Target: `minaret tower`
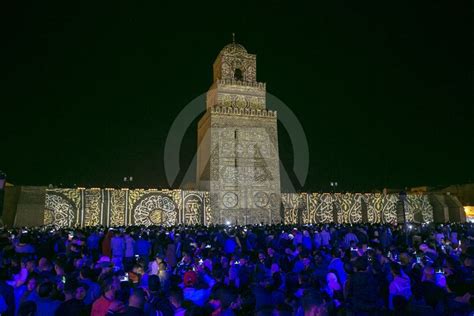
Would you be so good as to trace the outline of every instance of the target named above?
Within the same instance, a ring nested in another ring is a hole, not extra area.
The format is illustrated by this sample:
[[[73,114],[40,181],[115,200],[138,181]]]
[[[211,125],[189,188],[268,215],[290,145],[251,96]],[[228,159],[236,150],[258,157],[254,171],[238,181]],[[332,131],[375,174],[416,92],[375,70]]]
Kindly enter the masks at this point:
[[[235,35],[233,41],[221,50],[213,65],[213,82],[207,94],[206,104],[207,110],[198,125],[197,181],[199,189],[209,191],[211,200],[213,223],[236,224],[277,223],[281,222],[280,209],[280,179],[276,112],[266,109],[266,84],[256,81],[256,55],[247,53],[246,49],[235,41]]]

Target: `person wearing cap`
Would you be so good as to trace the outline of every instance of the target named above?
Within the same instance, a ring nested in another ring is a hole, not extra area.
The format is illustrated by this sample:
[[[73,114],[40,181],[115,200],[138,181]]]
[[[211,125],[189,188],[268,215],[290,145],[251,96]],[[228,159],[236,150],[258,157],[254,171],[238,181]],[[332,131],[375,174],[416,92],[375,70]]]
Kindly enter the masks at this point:
[[[184,274],[183,278],[183,282],[184,290],[183,288],[184,299],[190,301],[199,306],[204,306],[208,299],[210,295],[210,288],[204,289],[200,289],[196,288],[198,283],[198,274],[194,271],[189,271]]]

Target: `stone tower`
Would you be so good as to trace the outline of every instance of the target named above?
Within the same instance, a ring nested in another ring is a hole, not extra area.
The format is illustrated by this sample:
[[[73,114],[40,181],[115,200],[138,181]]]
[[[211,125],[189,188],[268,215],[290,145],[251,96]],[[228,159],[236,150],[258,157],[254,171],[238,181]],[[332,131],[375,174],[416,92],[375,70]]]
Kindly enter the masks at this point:
[[[277,223],[281,222],[280,209],[280,178],[277,127],[277,113],[266,109],[266,85],[256,81],[256,55],[249,54],[242,45],[234,42],[222,48],[213,65],[213,82],[207,94],[206,104],[207,110],[198,125],[197,181],[199,189],[209,191],[211,200],[213,222],[223,224],[236,224]]]

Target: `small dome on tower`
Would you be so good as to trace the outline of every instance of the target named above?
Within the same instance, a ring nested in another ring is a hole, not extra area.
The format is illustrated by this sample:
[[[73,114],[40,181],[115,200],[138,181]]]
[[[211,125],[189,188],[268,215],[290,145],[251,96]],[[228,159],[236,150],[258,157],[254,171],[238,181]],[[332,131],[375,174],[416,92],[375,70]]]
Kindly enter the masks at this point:
[[[247,50],[240,44],[234,42],[227,45],[221,50],[220,54],[236,54],[241,53],[246,54],[247,52]]]

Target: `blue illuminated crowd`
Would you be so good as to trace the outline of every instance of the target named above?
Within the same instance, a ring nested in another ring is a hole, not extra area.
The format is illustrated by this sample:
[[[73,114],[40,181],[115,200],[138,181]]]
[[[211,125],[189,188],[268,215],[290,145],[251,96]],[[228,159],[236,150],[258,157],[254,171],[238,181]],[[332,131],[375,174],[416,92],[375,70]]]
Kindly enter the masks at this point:
[[[46,315],[90,315],[94,316],[133,315],[159,316],[204,315],[410,315],[473,315],[474,299],[474,226],[470,224],[430,224],[402,226],[375,224],[341,225],[321,224],[317,225],[187,226],[166,227],[152,226],[63,228],[43,227],[2,230],[0,236],[0,313],[7,316]]]

